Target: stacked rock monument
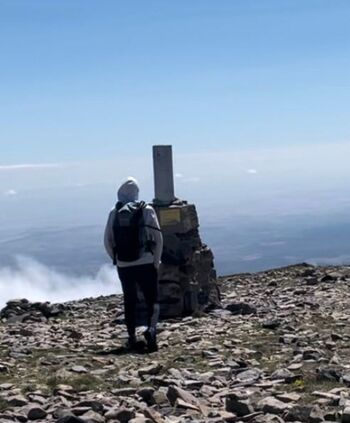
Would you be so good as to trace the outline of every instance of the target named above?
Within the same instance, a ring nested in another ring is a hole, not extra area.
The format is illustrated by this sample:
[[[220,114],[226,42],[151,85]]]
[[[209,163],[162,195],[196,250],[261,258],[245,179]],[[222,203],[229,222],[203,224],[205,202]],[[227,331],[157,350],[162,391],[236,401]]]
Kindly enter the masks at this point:
[[[220,304],[219,292],[217,284],[213,253],[201,240],[199,232],[199,221],[195,205],[178,199],[174,194],[174,186],[172,152],[172,146],[153,146],[154,181],[155,185],[155,198],[152,204],[158,216],[164,239],[164,246],[159,276],[160,301],[161,317],[173,317],[192,314],[197,311]]]

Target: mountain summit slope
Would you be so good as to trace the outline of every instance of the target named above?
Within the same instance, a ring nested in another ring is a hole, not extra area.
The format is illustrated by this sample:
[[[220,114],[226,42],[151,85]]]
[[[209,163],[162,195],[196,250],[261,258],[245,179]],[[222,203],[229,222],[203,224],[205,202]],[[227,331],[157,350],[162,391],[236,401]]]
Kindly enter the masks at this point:
[[[205,314],[160,322],[159,353],[144,354],[140,343],[140,353],[127,354],[120,345],[125,329],[122,319],[122,298],[118,296],[89,299],[52,306],[17,300],[10,302],[2,312],[0,355],[0,422],[23,422],[34,420],[41,422],[121,422],[141,423],[182,422],[295,422],[350,421],[350,267],[333,267],[321,268],[303,264],[254,274],[236,275],[220,279],[223,307]]]

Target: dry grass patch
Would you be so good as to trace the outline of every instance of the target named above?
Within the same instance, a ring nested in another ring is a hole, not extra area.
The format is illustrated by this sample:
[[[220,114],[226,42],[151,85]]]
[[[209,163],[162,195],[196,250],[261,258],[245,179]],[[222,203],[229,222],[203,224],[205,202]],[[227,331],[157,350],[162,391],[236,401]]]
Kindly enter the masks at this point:
[[[106,386],[105,382],[101,379],[92,375],[87,374],[83,375],[72,376],[71,378],[63,378],[56,376],[52,376],[47,379],[43,381],[52,392],[57,389],[59,385],[68,385],[78,392],[85,391],[100,391],[107,387]]]

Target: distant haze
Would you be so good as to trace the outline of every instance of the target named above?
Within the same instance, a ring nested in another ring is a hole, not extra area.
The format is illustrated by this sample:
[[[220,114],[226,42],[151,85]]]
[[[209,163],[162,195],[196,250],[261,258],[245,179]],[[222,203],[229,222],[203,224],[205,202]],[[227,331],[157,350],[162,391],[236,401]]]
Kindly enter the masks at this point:
[[[350,143],[345,142],[331,145],[321,144],[316,149],[312,147],[284,149],[207,153],[192,155],[175,155],[176,192],[179,197],[195,203],[199,213],[202,239],[214,250],[216,267],[219,274],[255,271],[305,261],[323,264],[350,264],[350,199],[348,158],[350,154]],[[149,201],[153,198],[152,165],[150,157],[126,158],[114,161],[81,163],[50,166],[19,166],[0,169],[0,183],[3,194],[0,198],[0,290],[2,303],[12,297],[24,297],[57,301],[116,292],[120,290],[116,274],[103,248],[103,231],[108,212],[115,202],[117,187],[123,177],[132,174],[140,180],[142,197]]]

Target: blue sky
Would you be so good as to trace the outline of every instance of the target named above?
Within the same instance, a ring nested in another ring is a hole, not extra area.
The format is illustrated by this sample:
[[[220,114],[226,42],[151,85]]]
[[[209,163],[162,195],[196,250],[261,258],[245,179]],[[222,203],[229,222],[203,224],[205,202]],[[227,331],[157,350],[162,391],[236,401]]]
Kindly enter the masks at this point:
[[[103,261],[102,233],[109,209],[114,205],[118,183],[127,175],[134,175],[140,182],[142,198],[148,201],[153,199],[152,144],[173,144],[176,195],[195,204],[199,212],[202,238],[216,249],[218,259],[227,260],[229,272],[273,266],[319,257],[334,263],[349,257],[350,175],[350,0],[0,0],[0,240],[2,253],[31,255],[50,266],[75,264],[67,244],[81,243],[81,252],[91,252],[92,262]],[[72,279],[32,261],[21,260],[15,269],[4,268],[5,262],[0,263],[0,299],[29,295],[34,299],[63,299],[62,295],[90,295],[93,287],[98,293],[114,291],[115,274],[102,269],[95,279]],[[61,293],[51,293],[54,284],[61,287]],[[342,235],[328,229],[337,224]],[[86,272],[86,261],[81,260],[82,272]],[[78,286],[76,294],[68,290],[72,286]],[[45,244],[40,234],[49,233]],[[294,234],[299,241],[289,243]],[[277,241],[276,250],[268,250]],[[86,231],[76,232],[80,225]]]
[[[313,0],[222,0],[218,1],[198,0],[119,1],[47,0],[1,0],[0,6],[0,127],[1,165],[28,163],[47,163],[104,160],[131,154],[143,156],[150,153],[151,144],[172,143],[179,154],[285,147],[338,143],[350,140],[349,100],[350,96],[350,5],[349,1]]]

